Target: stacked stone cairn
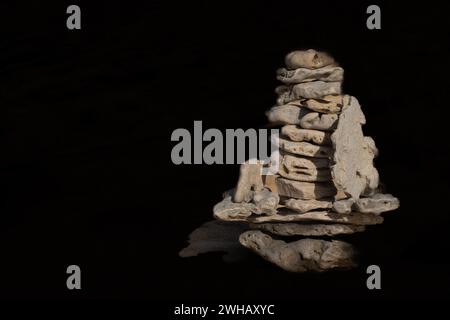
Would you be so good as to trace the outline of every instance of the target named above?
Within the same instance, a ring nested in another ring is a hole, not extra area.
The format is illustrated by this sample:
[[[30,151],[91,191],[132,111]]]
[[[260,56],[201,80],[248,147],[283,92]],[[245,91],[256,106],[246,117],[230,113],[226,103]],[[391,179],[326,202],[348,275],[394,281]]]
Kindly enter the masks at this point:
[[[241,245],[253,251],[265,259],[288,271],[296,272],[315,271],[324,271],[332,269],[348,269],[356,266],[356,249],[349,243],[335,239],[336,236],[363,232],[368,225],[382,224],[383,220],[381,213],[399,208],[399,200],[391,195],[380,193],[378,173],[372,162],[378,153],[374,140],[363,134],[362,127],[366,119],[356,98],[342,93],[344,71],[329,54],[311,50],[295,51],[288,54],[285,59],[286,66],[277,70],[277,79],[283,83],[275,90],[278,96],[277,105],[266,112],[270,124],[281,126],[279,141],[280,156],[278,173],[274,175],[262,175],[262,163],[248,163],[241,164],[238,186],[224,194],[224,199],[213,208],[215,218],[224,221],[240,222],[238,239]],[[187,247],[181,255],[186,257]]]

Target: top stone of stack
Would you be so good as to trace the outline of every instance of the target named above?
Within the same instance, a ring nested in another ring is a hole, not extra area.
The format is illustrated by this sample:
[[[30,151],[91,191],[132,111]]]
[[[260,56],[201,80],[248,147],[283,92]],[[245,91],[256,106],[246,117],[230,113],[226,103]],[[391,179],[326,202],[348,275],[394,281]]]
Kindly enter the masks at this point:
[[[315,69],[324,67],[330,65],[335,64],[334,58],[324,52],[319,52],[312,49],[306,50],[300,50],[294,51],[288,54],[285,58],[285,63],[287,68],[291,70],[300,68]]]

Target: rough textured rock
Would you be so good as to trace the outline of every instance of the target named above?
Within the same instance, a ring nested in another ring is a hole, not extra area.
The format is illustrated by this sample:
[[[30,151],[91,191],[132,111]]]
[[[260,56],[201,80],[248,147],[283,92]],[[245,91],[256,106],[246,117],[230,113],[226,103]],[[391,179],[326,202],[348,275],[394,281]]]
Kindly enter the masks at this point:
[[[278,195],[266,189],[261,190],[263,191],[255,192],[253,198],[253,202],[256,206],[256,213],[275,214],[280,199]]]
[[[349,213],[352,211],[352,207],[355,201],[356,200],[349,198],[351,199],[346,199],[340,200],[333,202],[333,211],[337,212],[338,213]]]
[[[304,213],[320,209],[328,209],[332,207],[332,203],[331,201],[321,200],[317,200],[313,199],[309,200],[295,199],[289,199],[284,202],[284,203],[286,207],[287,208],[300,213]]]
[[[329,160],[325,158],[320,158],[304,157],[296,156],[289,154],[283,154],[280,162],[287,167],[290,171],[306,169],[324,169],[329,168]]]
[[[191,257],[210,252],[225,252],[223,259],[228,262],[238,261],[247,256],[248,251],[240,245],[238,236],[250,228],[246,222],[230,222],[217,220],[213,220],[206,223],[193,231],[189,236],[189,245],[179,252],[179,257]]]
[[[275,91],[279,96],[277,100],[277,105],[282,105],[292,101],[299,100],[305,98],[321,98],[328,95],[341,95],[341,82],[334,82],[314,81],[297,84],[290,86],[281,86],[277,87]]]
[[[373,164],[373,160],[377,152],[373,140],[363,136],[362,127],[365,122],[365,117],[356,98],[348,96],[344,96],[344,105],[338,121],[336,130],[331,136],[334,149],[333,163],[331,167],[333,180],[337,189],[340,190],[348,196],[357,200],[361,194],[372,194],[376,189],[378,185],[378,173]]]
[[[268,232],[272,234],[283,236],[331,236],[345,234],[352,234],[358,232],[362,232],[365,230],[364,226],[353,225],[335,224],[309,224],[287,223],[265,223],[263,224],[251,224],[249,228],[255,229],[259,229]]]
[[[277,214],[269,216],[252,216],[246,219],[247,221],[255,223],[282,222],[320,222],[344,224],[363,225],[372,225],[381,224],[384,220],[382,216],[375,214],[369,213],[353,212],[346,214],[324,211],[312,211],[304,213],[297,213],[293,211],[284,210],[279,210]]]
[[[301,106],[303,106],[313,111],[323,113],[338,113],[341,111],[343,104],[343,95],[328,95],[318,99],[308,99],[301,102]]]
[[[378,193],[369,198],[363,198],[357,199],[353,206],[354,210],[359,212],[366,213],[371,213],[378,214],[389,211],[394,210],[398,208],[400,204],[399,200],[393,196],[389,194],[384,194]]]
[[[294,141],[305,142],[310,142],[319,145],[331,145],[331,140],[330,133],[317,130],[305,129],[298,127],[294,125],[286,125],[281,128],[282,135],[287,136],[290,140]]]
[[[277,70],[277,79],[282,82],[286,84],[295,84],[310,81],[318,80],[328,82],[335,82],[343,80],[344,72],[343,68],[334,66],[328,66],[316,69],[298,68],[294,70],[289,70],[285,68],[281,68]]]
[[[281,138],[279,138],[279,148],[284,151],[294,154],[299,155],[311,157],[322,158],[329,158],[333,156],[333,151],[331,147],[325,146],[321,146],[313,144],[306,142],[300,142],[292,141]]]
[[[264,188],[262,180],[261,172],[262,166],[260,163],[253,164],[247,163],[243,163],[240,167],[240,174],[235,193],[233,198],[234,202],[246,202],[250,201],[253,195],[252,191],[260,191]]]
[[[267,117],[269,122],[275,123],[286,124],[300,124],[300,118],[304,115],[309,112],[307,109],[299,107],[298,105],[292,104],[287,104],[285,105],[273,107],[265,113]]]
[[[331,172],[329,168],[329,163],[328,159],[322,158],[315,158],[299,157],[287,154],[282,155],[279,167],[279,174],[284,177],[293,180],[303,181],[307,182],[314,181],[331,181]]]
[[[315,69],[324,67],[330,65],[335,64],[335,60],[331,56],[324,52],[319,52],[312,49],[306,50],[300,50],[294,51],[286,55],[285,60],[286,67],[289,69],[305,68],[310,69]]]
[[[338,268],[350,268],[355,266],[355,252],[353,248],[350,244],[340,241],[330,241],[311,239],[304,239],[289,243],[279,240],[272,239],[269,235],[257,230],[251,230],[243,233],[239,238],[240,243],[245,247],[250,249],[258,254],[265,259],[290,272],[323,271]]]
[[[299,124],[302,128],[308,129],[312,129],[330,131],[335,129],[337,124],[338,116],[337,114],[324,114],[316,112],[310,112],[301,117]]]
[[[252,203],[245,203],[247,202],[237,203],[233,202],[231,196],[226,196],[223,200],[215,205],[213,209],[213,213],[214,217],[221,220],[230,221],[242,221],[249,217],[252,213],[257,211],[256,205]]]
[[[307,200],[312,199],[319,199],[331,197],[335,195],[336,191],[335,187],[330,183],[319,182],[315,183],[307,182],[303,182],[281,178],[276,179],[279,195],[292,198]]]
[[[276,183],[276,178],[279,176],[277,175],[264,175],[262,176],[264,187],[269,189],[272,192],[278,194],[277,184]]]

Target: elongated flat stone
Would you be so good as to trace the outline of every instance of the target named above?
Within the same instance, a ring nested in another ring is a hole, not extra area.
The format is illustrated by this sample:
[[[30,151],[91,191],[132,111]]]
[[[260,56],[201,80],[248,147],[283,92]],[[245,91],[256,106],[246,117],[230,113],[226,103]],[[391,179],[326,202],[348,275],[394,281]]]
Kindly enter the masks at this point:
[[[285,61],[286,67],[289,69],[305,68],[310,69],[315,69],[324,67],[335,63],[335,59],[328,54],[324,52],[320,52],[313,49],[309,49],[307,50],[299,50],[291,52],[285,56]]]
[[[313,199],[309,200],[295,199],[289,199],[284,202],[284,203],[286,207],[287,208],[299,213],[305,213],[311,211],[324,209],[328,209],[332,207],[332,203],[331,201],[321,200],[317,200]]]
[[[309,224],[287,223],[265,223],[261,224],[250,224],[250,228],[257,229],[268,232],[272,234],[283,236],[331,236],[345,234],[352,234],[358,232],[362,232],[365,230],[365,226],[352,225],[336,224]]]
[[[344,72],[343,68],[335,66],[327,66],[320,68],[316,69],[298,68],[294,70],[289,70],[285,68],[281,68],[277,70],[277,79],[282,82],[286,84],[296,84],[308,81],[320,80],[326,82],[332,82],[343,81]]]
[[[246,218],[250,216],[252,213],[257,211],[256,205],[252,203],[245,203],[247,202],[237,203],[233,202],[231,195],[227,196],[221,201],[214,206],[213,210],[213,214],[216,219],[227,221],[246,221]]]
[[[385,212],[394,210],[398,208],[400,204],[399,200],[395,197],[389,194],[383,194],[379,193],[367,198],[361,198],[357,199],[353,207],[355,211],[366,213],[370,213],[379,214]]]
[[[343,104],[343,95],[328,95],[318,99],[309,99],[301,101],[301,105],[313,111],[323,113],[338,113],[341,111]]]
[[[331,147],[324,146],[320,146],[306,142],[300,142],[292,141],[281,138],[279,138],[279,148],[284,151],[294,154],[311,157],[322,158],[329,158],[333,156],[333,151]]]
[[[307,169],[314,169],[316,170],[329,168],[329,160],[325,158],[319,158],[305,157],[289,154],[283,154],[280,163],[284,165],[290,171],[300,170]]]
[[[275,91],[279,96],[277,100],[277,105],[282,105],[292,101],[299,100],[305,98],[321,98],[328,95],[341,95],[341,82],[334,82],[312,81],[298,84],[290,86],[281,86],[277,87]]]
[[[300,118],[300,127],[307,129],[314,129],[318,130],[331,131],[335,129],[337,124],[338,116],[337,114],[324,114],[316,112],[311,112],[306,114]]]
[[[319,199],[331,197],[335,195],[336,191],[335,187],[330,183],[319,182],[315,183],[307,182],[303,182],[281,178],[276,179],[278,191],[280,196],[284,196],[289,198],[293,198],[306,200],[313,199]]]
[[[304,239],[288,243],[281,240],[274,240],[268,235],[258,230],[251,230],[243,233],[239,238],[240,243],[245,247],[253,251],[269,262],[273,263],[285,270],[291,272],[298,272],[315,271],[319,272],[334,269],[346,269],[356,266],[355,258],[356,252],[350,244],[340,241],[335,240],[331,241],[312,239]]]
[[[281,128],[282,135],[287,136],[290,140],[294,141],[305,142],[310,142],[319,145],[331,145],[331,140],[330,133],[317,130],[308,129],[304,129],[294,125],[286,125]]]
[[[360,195],[373,194],[378,186],[379,179],[377,171],[373,164],[373,160],[377,153],[374,141],[368,137],[364,137],[362,130],[362,125],[365,124],[365,117],[356,98],[348,96],[344,96],[344,105],[337,124],[337,128],[331,136],[334,149],[333,162],[331,169],[334,183],[337,189],[341,191],[351,198],[358,199]]]
[[[285,105],[273,107],[265,113],[267,117],[269,122],[275,123],[286,124],[300,124],[300,118],[310,111],[304,108],[299,107],[298,105],[292,104],[287,104]]]
[[[344,224],[361,225],[372,225],[381,224],[383,221],[383,217],[379,215],[370,213],[353,212],[346,214],[324,211],[312,211],[304,213],[299,213],[292,211],[284,210],[280,210],[277,214],[269,216],[251,216],[246,220],[253,223],[283,222],[320,222]]]

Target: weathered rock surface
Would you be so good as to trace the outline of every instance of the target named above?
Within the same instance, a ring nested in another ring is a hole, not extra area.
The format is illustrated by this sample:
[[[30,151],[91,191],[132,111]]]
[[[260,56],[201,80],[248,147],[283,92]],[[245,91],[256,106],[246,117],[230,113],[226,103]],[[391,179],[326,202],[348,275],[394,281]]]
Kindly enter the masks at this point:
[[[372,225],[381,224],[384,220],[382,216],[370,213],[352,212],[348,214],[343,214],[325,211],[312,211],[304,213],[297,213],[293,211],[284,210],[279,210],[277,214],[269,216],[251,216],[246,220],[253,223],[283,222],[320,222],[344,224],[363,225]]]
[[[280,162],[287,167],[290,171],[306,169],[329,169],[329,160],[325,158],[319,158],[307,157],[295,156],[291,154],[283,154]]]
[[[233,262],[241,259],[247,256],[248,251],[240,245],[238,236],[250,228],[246,222],[230,222],[217,220],[213,220],[206,223],[193,231],[189,236],[189,245],[179,252],[179,257],[192,257],[200,254],[212,252],[225,252],[223,259],[228,262]]]
[[[378,186],[378,173],[373,164],[373,160],[377,152],[373,140],[363,136],[362,127],[365,122],[365,117],[356,98],[348,96],[344,96],[344,105],[338,121],[336,130],[331,136],[334,149],[333,163],[331,167],[333,180],[337,189],[340,190],[348,196],[357,200],[361,194],[372,194]]]
[[[378,214],[389,211],[397,209],[399,207],[400,203],[398,199],[390,194],[384,194],[378,193],[369,198],[358,198],[353,206],[354,210],[359,212],[366,213],[371,213]]]
[[[286,207],[287,208],[300,213],[305,213],[311,211],[322,209],[328,209],[332,207],[332,203],[331,201],[321,200],[317,200],[313,199],[309,200],[295,199],[289,199],[284,202],[284,203]]]
[[[281,128],[282,135],[287,136],[290,140],[294,141],[305,142],[310,142],[319,145],[331,145],[331,140],[330,133],[317,130],[308,129],[304,129],[293,125],[286,125]]]
[[[356,200],[349,198],[351,199],[346,199],[340,200],[333,202],[333,211],[337,212],[338,213],[349,213],[352,211],[352,207],[355,201]]]
[[[255,192],[253,198],[253,202],[256,206],[256,213],[262,213],[271,215],[276,213],[276,210],[280,199],[278,195],[266,189],[261,190],[263,191]]]
[[[337,122],[338,118],[338,114],[324,114],[316,112],[310,112],[301,117],[299,124],[302,128],[308,129],[312,129],[330,131],[335,129]]]
[[[265,113],[267,117],[269,122],[275,123],[286,124],[300,124],[300,118],[304,115],[310,111],[297,105],[293,104],[287,104],[285,105],[273,107]]]
[[[243,233],[239,238],[240,243],[245,247],[250,249],[258,254],[265,259],[290,272],[323,271],[338,268],[350,268],[355,266],[355,252],[353,248],[350,244],[340,241],[330,241],[311,239],[303,239],[298,241],[287,243],[283,241],[272,239],[269,235],[257,230],[251,230]]]
[[[213,213],[214,217],[221,220],[230,221],[244,221],[248,217],[254,212],[257,212],[257,206],[253,203],[249,203],[245,202],[237,203],[232,201],[232,196],[227,196],[221,201],[215,205],[213,209]]]
[[[279,148],[284,151],[294,154],[311,157],[322,158],[331,158],[333,154],[333,151],[331,147],[317,145],[306,142],[300,142],[292,141],[281,138],[279,138]]]
[[[278,194],[278,191],[276,181],[278,175],[264,175],[262,176],[264,187],[268,189],[272,192]]]
[[[295,69],[300,68],[315,69],[324,67],[333,64],[335,64],[335,60],[331,56],[324,52],[319,52],[312,49],[306,50],[300,50],[294,51],[286,55],[285,59],[285,63],[288,69]]]
[[[286,197],[306,200],[313,199],[319,199],[331,197],[335,195],[336,191],[335,187],[330,183],[319,182],[315,183],[307,182],[303,182],[282,178],[276,179],[278,191],[280,196],[284,196]]]
[[[281,86],[277,87],[275,91],[279,96],[277,100],[277,105],[283,105],[289,102],[306,98],[321,98],[328,95],[341,95],[341,82],[334,82],[314,81],[311,82],[306,82],[289,86]]]
[[[259,162],[254,164],[246,163],[241,164],[240,169],[240,174],[235,193],[233,198],[234,202],[247,202],[251,200],[253,195],[252,191],[262,191],[264,187],[261,174],[262,165]]]
[[[251,224],[249,228],[262,230],[268,232],[272,234],[283,236],[331,236],[345,234],[352,234],[358,232],[363,232],[366,228],[363,226],[354,225],[334,224],[309,224],[287,223],[266,223],[262,224]]]
[[[279,169],[278,173],[283,177],[288,179],[306,182],[320,182],[331,181],[331,173],[329,169],[300,169],[290,170],[282,163]]]
[[[335,82],[343,80],[344,72],[343,68],[335,66],[327,66],[320,68],[316,69],[298,68],[294,70],[289,70],[285,68],[281,68],[277,70],[277,79],[282,82],[286,84],[295,84],[310,81],[318,80],[328,82]]]
[[[338,113],[341,111],[343,104],[343,95],[328,95],[318,99],[309,99],[301,101],[301,105],[313,111],[323,113]]]

